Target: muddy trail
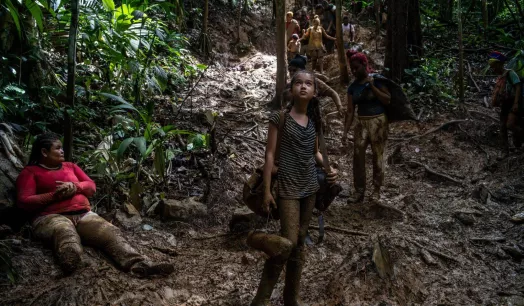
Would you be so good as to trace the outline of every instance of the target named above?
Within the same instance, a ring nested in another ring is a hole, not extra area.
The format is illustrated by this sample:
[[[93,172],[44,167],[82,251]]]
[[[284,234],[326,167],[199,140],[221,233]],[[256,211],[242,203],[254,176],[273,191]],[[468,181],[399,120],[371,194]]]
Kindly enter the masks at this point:
[[[483,97],[488,95],[490,85],[486,82],[479,93],[472,95],[465,106],[425,112],[420,122],[391,123],[387,152],[387,166],[384,192],[379,206],[368,203],[346,204],[352,186],[352,145],[341,146],[342,121],[335,115],[324,116],[328,123],[327,144],[331,160],[340,173],[344,191],[324,215],[328,229],[323,243],[308,246],[301,291],[302,299],[310,305],[524,305],[523,267],[524,250],[523,227],[510,222],[511,216],[524,208],[524,154],[516,151],[506,160],[496,161],[498,130],[497,114],[483,105]],[[248,305],[256,290],[266,255],[247,247],[245,230],[251,226],[278,232],[278,223],[259,220],[230,229],[229,222],[233,214],[242,214],[241,191],[243,181],[263,160],[268,118],[271,111],[267,105],[274,93],[276,61],[273,55],[257,52],[255,47],[243,57],[225,55],[207,70],[192,92],[191,99],[180,108],[181,126],[206,131],[206,111],[218,112],[216,134],[218,149],[214,157],[208,153],[198,157],[207,166],[206,177],[198,165],[182,165],[172,168],[170,197],[185,197],[207,189],[207,215],[187,221],[162,222],[159,217],[144,217],[137,222],[126,222],[113,213],[102,215],[122,227],[125,236],[139,251],[153,259],[172,261],[177,268],[168,278],[136,278],[120,271],[99,251],[86,246],[83,266],[71,276],[64,276],[56,264],[50,250],[30,238],[27,232],[9,236],[15,266],[21,278],[14,286],[2,278],[0,285],[0,305]],[[326,57],[327,75],[333,77],[339,73],[335,54]],[[282,305],[283,277],[271,296],[272,305]],[[322,113],[328,115],[337,109],[330,100],[322,100]],[[158,116],[169,122],[169,111],[159,106]],[[334,88],[344,98],[346,87],[335,82]],[[371,183],[371,152],[368,152],[368,187]],[[378,251],[390,259],[386,264],[376,261]],[[315,242],[319,233],[312,227],[311,236]],[[379,64],[380,55],[371,54]],[[424,105],[415,104],[415,113]]]

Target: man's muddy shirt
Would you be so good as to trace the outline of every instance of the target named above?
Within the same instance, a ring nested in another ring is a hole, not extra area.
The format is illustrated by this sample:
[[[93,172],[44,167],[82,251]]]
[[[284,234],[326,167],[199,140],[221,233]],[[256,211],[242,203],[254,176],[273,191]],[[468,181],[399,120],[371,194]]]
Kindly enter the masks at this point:
[[[286,118],[282,133],[280,145],[280,155],[278,161],[278,191],[279,197],[287,199],[299,199],[307,197],[317,192],[319,188],[315,163],[315,151],[316,135],[315,124],[310,116],[306,128],[300,125],[285,111]],[[269,122],[278,128],[280,120],[280,112],[275,112],[269,117]]]

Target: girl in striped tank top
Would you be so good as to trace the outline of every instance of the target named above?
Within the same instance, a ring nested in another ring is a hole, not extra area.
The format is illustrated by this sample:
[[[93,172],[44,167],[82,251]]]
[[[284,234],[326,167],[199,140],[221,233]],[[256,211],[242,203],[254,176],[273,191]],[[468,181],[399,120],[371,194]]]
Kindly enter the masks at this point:
[[[302,268],[305,260],[304,243],[319,187],[317,179],[316,165],[322,165],[322,155],[318,149],[317,132],[319,131],[321,119],[318,99],[316,98],[318,86],[314,74],[306,70],[295,73],[291,81],[292,101],[284,114],[285,118],[280,118],[279,112],[273,114],[270,118],[264,170],[264,183],[271,182],[272,171],[276,161],[278,165],[278,206],[270,191],[270,184],[265,184],[264,206],[268,212],[270,206],[277,207],[279,212],[281,225],[281,236],[291,241],[293,246],[291,254],[271,257],[265,263],[261,281],[254,299],[250,305],[267,305],[274,287],[285,264],[287,264],[286,271],[284,293],[284,305],[302,305],[299,298],[299,290]],[[280,120],[285,120],[281,137],[278,161],[275,157]],[[329,182],[334,183],[337,178],[337,172],[332,169],[327,169]]]

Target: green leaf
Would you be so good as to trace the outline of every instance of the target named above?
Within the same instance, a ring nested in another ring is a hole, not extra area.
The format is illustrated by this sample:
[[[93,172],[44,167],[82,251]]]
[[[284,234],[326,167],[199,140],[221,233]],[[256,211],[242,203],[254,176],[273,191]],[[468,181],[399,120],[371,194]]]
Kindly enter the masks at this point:
[[[196,67],[201,70],[203,70],[207,69],[208,66],[207,66],[203,64],[197,64]]]
[[[129,104],[121,104],[111,108],[110,111],[111,113],[126,110],[132,110],[137,112],[140,113],[133,105]]]
[[[22,35],[22,34],[20,22],[19,18],[18,11],[14,6],[11,1],[12,0],[5,0],[8,11],[9,11],[17,29],[17,32],[20,39]]]
[[[135,137],[134,140],[135,145],[136,145],[140,153],[142,158],[145,158],[146,156],[146,149],[147,151],[146,145],[146,141],[144,137]]]
[[[102,0],[104,8],[109,12],[113,12],[115,9],[115,5],[113,0]]]
[[[43,15],[41,10],[37,3],[33,0],[25,0],[25,4],[27,8],[30,12],[32,16],[35,20],[40,31],[43,32]]]
[[[134,138],[128,138],[123,141],[122,142],[119,147],[117,151],[117,159],[120,160],[121,160],[125,152],[131,143],[133,142]]]
[[[129,102],[128,102],[121,97],[119,96],[108,93],[102,92],[98,92],[98,94],[104,97],[109,98],[114,100],[125,104],[129,104]]]

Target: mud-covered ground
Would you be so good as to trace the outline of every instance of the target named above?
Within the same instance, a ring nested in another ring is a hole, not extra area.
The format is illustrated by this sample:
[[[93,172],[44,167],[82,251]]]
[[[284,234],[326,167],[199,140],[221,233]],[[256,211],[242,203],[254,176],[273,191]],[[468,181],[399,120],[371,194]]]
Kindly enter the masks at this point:
[[[328,145],[332,162],[341,174],[344,191],[325,214],[326,223],[334,229],[328,229],[323,243],[308,246],[308,254],[301,289],[303,300],[310,305],[524,305],[523,267],[524,250],[523,227],[510,222],[511,216],[524,208],[524,155],[518,151],[505,160],[496,161],[497,127],[496,112],[484,107],[482,97],[488,95],[487,85],[485,91],[471,96],[465,106],[447,112],[426,110],[420,122],[391,123],[385,186],[380,207],[369,203],[345,204],[351,189],[352,159],[351,141],[347,148],[341,145],[341,120],[335,117],[325,118],[329,122]],[[235,209],[242,207],[240,196],[243,181],[262,161],[269,109],[266,105],[273,96],[276,65],[274,56],[253,51],[246,56],[210,67],[193,93],[192,104],[182,108],[182,121],[204,130],[203,114],[207,109],[219,112],[217,127],[218,151],[210,171],[212,180],[200,178],[197,169],[191,183],[182,182],[183,188],[205,189],[209,181],[211,189],[207,200],[208,216],[186,222],[162,222],[155,218],[143,218],[142,224],[130,229],[123,229],[126,237],[144,254],[155,260],[173,261],[176,272],[168,277],[139,279],[120,271],[99,251],[86,247],[83,267],[70,276],[64,276],[56,264],[51,252],[25,234],[12,235],[7,239],[13,250],[13,260],[21,279],[14,285],[3,279],[0,284],[0,305],[248,305],[256,290],[265,255],[246,246],[245,234],[230,233],[228,223]],[[390,274],[381,278],[372,257],[378,245],[390,255]],[[337,59],[332,55],[327,57],[328,76],[337,76]],[[282,305],[282,279],[273,293],[271,305]],[[335,108],[332,102],[323,100],[323,114],[334,112]],[[259,227],[278,230],[278,223],[267,224],[261,220]],[[171,175],[175,183],[180,173],[175,166]],[[362,232],[368,236],[345,233],[337,229]],[[334,87],[344,98],[345,86],[338,85]],[[178,195],[179,184],[173,184],[172,196]],[[455,121],[435,131],[423,134],[451,121]],[[311,230],[312,239],[316,241],[317,231]],[[116,222],[111,214],[106,214],[109,221]],[[368,167],[368,185],[372,168]],[[421,105],[415,105],[417,114]]]

